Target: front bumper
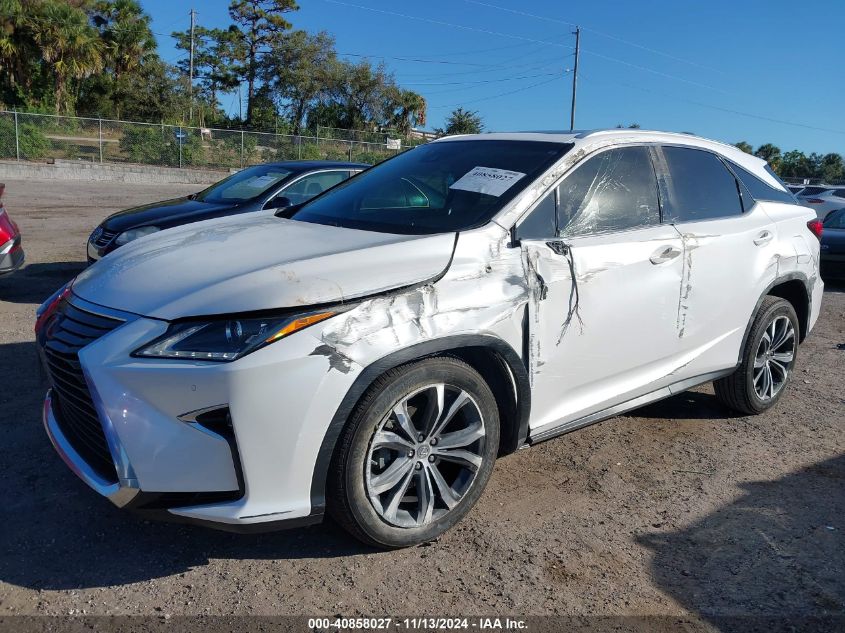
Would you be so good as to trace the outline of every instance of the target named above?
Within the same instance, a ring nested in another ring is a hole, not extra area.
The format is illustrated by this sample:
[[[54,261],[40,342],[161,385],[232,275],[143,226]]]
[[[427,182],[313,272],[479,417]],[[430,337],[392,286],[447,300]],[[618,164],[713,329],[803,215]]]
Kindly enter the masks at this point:
[[[117,482],[98,475],[66,438],[49,393],[44,404],[44,424],[53,445],[66,464],[89,486],[121,507],[154,511],[163,518],[199,523],[234,531],[252,531],[287,527],[320,521],[323,507],[312,507],[311,482],[323,438],[337,408],[359,372],[355,364],[344,372],[332,370],[327,356],[312,353],[321,343],[305,330],[231,363],[133,358],[130,352],[165,332],[167,322],[132,316],[123,324],[78,351],[78,358],[117,472]],[[186,413],[227,406],[232,419],[233,442],[191,421]],[[72,306],[94,311],[99,307],[72,296]],[[227,497],[220,501],[183,501],[189,499],[204,500]]]
[[[12,272],[19,268],[23,265],[25,258],[25,254],[21,244],[21,237],[17,236],[0,246],[0,275],[4,275]]]
[[[55,416],[52,404],[52,390],[49,390],[45,398],[42,411],[42,420],[47,434],[57,453],[69,468],[90,487],[119,507],[125,506],[135,498],[140,491],[136,480],[127,479],[112,481],[104,478],[86,463],[62,431]]]

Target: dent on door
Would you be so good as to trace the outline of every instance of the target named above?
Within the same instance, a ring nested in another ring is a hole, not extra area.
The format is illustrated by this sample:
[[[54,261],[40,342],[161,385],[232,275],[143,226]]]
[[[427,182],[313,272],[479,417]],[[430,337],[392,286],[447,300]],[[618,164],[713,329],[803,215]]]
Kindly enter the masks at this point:
[[[523,240],[523,258],[529,285],[528,353],[533,392],[531,428],[554,425],[630,398],[673,379],[671,374],[685,363],[677,342],[676,327],[677,304],[682,276],[682,242],[672,226],[656,226],[613,235],[578,237],[563,241]]]

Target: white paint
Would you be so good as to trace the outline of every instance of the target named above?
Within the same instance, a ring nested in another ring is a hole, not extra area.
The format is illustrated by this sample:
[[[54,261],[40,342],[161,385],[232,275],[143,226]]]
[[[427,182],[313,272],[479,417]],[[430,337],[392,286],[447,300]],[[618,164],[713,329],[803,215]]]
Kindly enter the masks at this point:
[[[102,305],[119,305],[122,310],[156,318],[171,319],[192,315],[219,314],[312,305],[345,300],[427,280],[439,274],[447,267],[454,245],[454,234],[430,236],[405,236],[346,229],[280,219],[269,213],[232,216],[188,225],[160,232],[154,240],[141,238],[118,249],[84,271],[74,284],[75,292],[87,300]]]
[[[515,138],[572,142],[573,150],[534,181],[488,225],[460,233],[424,237],[381,234],[277,219],[270,213],[214,220],[166,231],[130,243],[83,272],[72,291],[87,301],[145,316],[105,335],[80,354],[142,489],[160,491],[230,490],[237,483],[227,444],[178,420],[183,413],[226,403],[230,406],[246,488],[245,497],[237,502],[179,509],[181,515],[228,523],[247,523],[309,515],[312,470],[329,424],[348,390],[364,369],[393,352],[422,342],[465,333],[495,336],[521,355],[526,348],[532,393],[531,430],[534,434],[661,389],[690,377],[735,367],[743,334],[759,297],[773,280],[794,274],[807,278],[812,298],[810,327],[818,316],[823,287],[818,277],[818,244],[805,227],[813,213],[794,204],[760,203],[741,217],[697,223],[655,226],[623,232],[567,238],[565,252],[551,238],[512,244],[508,230],[579,162],[597,150],[611,145],[662,142],[703,147],[720,153],[767,180],[761,161],[718,143],[688,136],[626,130],[582,135],[482,135],[482,139]],[[133,358],[130,353],[165,331],[170,318],[301,307],[335,302],[353,303],[349,310],[230,363]],[[773,239],[754,244],[768,230]],[[578,288],[577,311],[570,299]]]

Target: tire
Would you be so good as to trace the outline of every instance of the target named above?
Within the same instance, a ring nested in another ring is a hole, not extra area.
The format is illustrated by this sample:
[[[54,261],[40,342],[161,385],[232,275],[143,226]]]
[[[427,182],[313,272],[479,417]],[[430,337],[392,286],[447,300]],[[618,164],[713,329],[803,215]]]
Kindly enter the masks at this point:
[[[717,399],[726,406],[738,412],[748,415],[760,414],[774,406],[782,396],[790,380],[797,360],[799,327],[797,316],[791,304],[782,298],[767,296],[763,301],[754,319],[742,353],[741,363],[734,373],[713,383]],[[768,370],[768,383],[766,374]]]
[[[392,369],[377,379],[364,395],[338,439],[329,475],[327,511],[348,532],[366,544],[388,549],[408,547],[435,539],[461,520],[474,505],[484,490],[493,468],[498,449],[500,430],[499,414],[493,394],[481,375],[464,362],[452,357],[431,357]],[[411,432],[416,432],[417,438],[411,442]]]

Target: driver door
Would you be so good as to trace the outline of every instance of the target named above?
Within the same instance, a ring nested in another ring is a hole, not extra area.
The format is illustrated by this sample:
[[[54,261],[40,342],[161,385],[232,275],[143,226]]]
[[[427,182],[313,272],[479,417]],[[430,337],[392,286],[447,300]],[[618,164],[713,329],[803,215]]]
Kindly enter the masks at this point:
[[[679,234],[671,225],[661,224],[656,180],[648,147],[629,147],[606,150],[589,158],[566,176],[559,186],[542,199],[516,229],[532,291],[528,310],[529,348],[532,389],[531,435],[580,425],[582,418],[665,386],[673,380],[669,375],[680,363],[676,326],[684,247]]]

